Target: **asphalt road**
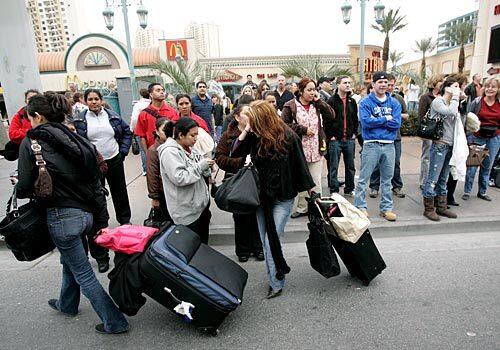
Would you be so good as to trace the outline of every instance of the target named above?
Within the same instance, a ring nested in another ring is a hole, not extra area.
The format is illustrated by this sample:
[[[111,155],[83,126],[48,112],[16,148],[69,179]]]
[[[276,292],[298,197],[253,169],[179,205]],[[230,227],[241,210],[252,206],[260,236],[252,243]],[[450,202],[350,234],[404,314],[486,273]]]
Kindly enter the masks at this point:
[[[56,252],[35,263],[18,263],[4,247],[0,252],[0,348],[5,349],[267,349],[500,349],[500,231],[494,232],[446,234],[404,237],[376,238],[376,243],[389,267],[366,288],[348,275],[344,267],[340,276],[325,279],[310,268],[304,243],[287,244],[285,248],[291,270],[283,296],[272,300],[265,300],[266,287],[263,263],[253,261],[243,264],[250,276],[243,304],[225,320],[217,338],[203,335],[152,300],[148,300],[137,316],[129,318],[132,329],[127,335],[98,335],[92,329],[99,321],[86,299],[82,297],[81,312],[77,318],[66,318],[47,307],[47,300],[58,295],[61,271]],[[216,248],[235,259],[233,246]],[[99,275],[100,280],[107,285],[107,276]]]

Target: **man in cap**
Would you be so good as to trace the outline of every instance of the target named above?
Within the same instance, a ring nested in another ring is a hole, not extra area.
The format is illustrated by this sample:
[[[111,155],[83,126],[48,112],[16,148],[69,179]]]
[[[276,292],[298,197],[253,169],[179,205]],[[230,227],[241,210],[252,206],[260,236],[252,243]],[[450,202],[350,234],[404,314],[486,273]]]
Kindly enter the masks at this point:
[[[397,215],[393,212],[392,189],[391,181],[394,173],[395,157],[394,143],[401,125],[401,105],[388,91],[388,74],[384,72],[374,72],[372,83],[373,91],[359,103],[359,116],[364,143],[361,158],[361,168],[358,183],[356,188],[354,205],[361,210],[368,216],[366,200],[366,190],[373,170],[378,166],[380,170],[381,198],[380,205],[380,215],[389,221],[396,221]]]
[[[332,96],[333,90],[331,83],[332,82],[332,78],[324,76],[324,77],[319,78],[318,83],[319,88],[320,98],[327,102],[330,98]]]

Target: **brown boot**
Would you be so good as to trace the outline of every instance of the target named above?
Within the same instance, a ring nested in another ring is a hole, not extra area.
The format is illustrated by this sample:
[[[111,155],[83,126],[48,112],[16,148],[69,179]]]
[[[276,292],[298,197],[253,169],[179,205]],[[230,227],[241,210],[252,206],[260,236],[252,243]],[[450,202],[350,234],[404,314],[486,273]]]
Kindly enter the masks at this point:
[[[444,196],[436,196],[437,202],[436,214],[443,216],[450,218],[457,218],[457,214],[448,209],[447,208],[447,197],[446,195]]]
[[[423,215],[430,220],[435,221],[440,221],[440,217],[436,214],[434,204],[434,198],[425,198],[424,196],[423,200],[424,206],[424,211]]]

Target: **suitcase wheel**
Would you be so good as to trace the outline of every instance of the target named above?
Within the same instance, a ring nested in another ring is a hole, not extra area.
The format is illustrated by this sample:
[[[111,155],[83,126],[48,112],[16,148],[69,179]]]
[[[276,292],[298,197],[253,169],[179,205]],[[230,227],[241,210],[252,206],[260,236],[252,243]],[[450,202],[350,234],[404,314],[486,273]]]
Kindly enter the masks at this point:
[[[201,328],[201,331],[205,334],[215,337],[219,334],[219,329],[211,327],[204,327],[206,328]]]

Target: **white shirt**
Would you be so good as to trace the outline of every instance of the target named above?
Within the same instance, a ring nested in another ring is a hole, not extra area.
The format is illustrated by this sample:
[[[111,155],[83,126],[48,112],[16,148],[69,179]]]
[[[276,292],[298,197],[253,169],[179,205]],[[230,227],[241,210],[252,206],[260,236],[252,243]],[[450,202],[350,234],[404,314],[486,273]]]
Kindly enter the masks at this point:
[[[142,110],[146,108],[151,104],[151,100],[143,98],[142,98],[134,104],[132,113],[131,117],[130,126],[131,131],[134,132],[138,119],[139,115],[142,111]]]
[[[409,103],[410,102],[414,102],[418,101],[418,97],[420,88],[418,85],[410,84],[409,83],[407,94]]]
[[[87,136],[90,142],[94,144],[105,160],[113,159],[119,152],[119,145],[115,138],[115,133],[109,121],[108,113],[103,108],[97,115],[89,109],[86,114],[87,126]]]

